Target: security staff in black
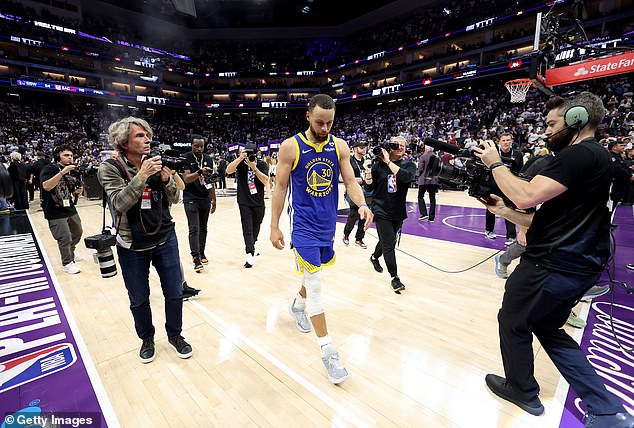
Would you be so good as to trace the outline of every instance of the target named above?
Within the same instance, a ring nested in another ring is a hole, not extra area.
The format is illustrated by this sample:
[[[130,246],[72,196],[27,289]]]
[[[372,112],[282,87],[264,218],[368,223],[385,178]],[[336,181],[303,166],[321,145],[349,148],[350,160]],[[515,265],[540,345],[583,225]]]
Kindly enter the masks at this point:
[[[417,171],[417,166],[413,162],[402,160],[408,143],[403,136],[391,138],[390,151],[383,149],[379,161],[374,163],[371,170],[371,174],[366,174],[364,188],[372,191],[372,201],[371,208],[373,212],[379,240],[370,260],[376,272],[382,272],[383,268],[377,259],[383,255],[389,272],[392,278],[391,285],[394,291],[398,294],[405,288],[398,276],[395,252],[396,240],[404,219],[407,218],[406,203],[406,197],[410,184],[415,178]]]
[[[198,274],[204,270],[204,265],[209,264],[205,252],[207,233],[207,226],[210,213],[214,214],[216,207],[216,200],[215,185],[210,178],[213,171],[213,159],[208,155],[204,153],[205,145],[204,137],[197,135],[192,135],[192,151],[185,156],[186,163],[183,169],[183,179],[186,185],[183,195],[183,201],[189,229],[189,243],[194,269]]]
[[[261,155],[256,156],[254,151],[241,150],[236,159],[227,165],[226,174],[236,173],[237,195],[237,202],[239,207],[246,255],[244,268],[251,268],[255,263],[256,250],[255,246],[259,233],[265,210],[264,197],[265,187],[268,182],[268,164],[261,159]]]

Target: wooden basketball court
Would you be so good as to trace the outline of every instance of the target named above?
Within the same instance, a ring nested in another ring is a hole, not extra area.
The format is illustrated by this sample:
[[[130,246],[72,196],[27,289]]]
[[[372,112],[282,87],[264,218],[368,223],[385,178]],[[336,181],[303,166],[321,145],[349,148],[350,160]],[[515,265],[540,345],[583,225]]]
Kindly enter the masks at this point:
[[[217,212],[210,217],[207,251],[210,263],[201,275],[194,272],[189,254],[187,223],[182,203],[172,207],[186,279],[190,285],[203,290],[196,300],[184,302],[184,337],[194,346],[194,356],[182,361],[168,345],[164,328],[163,299],[155,272],[151,273],[153,318],[156,329],[157,358],[150,364],[141,364],[137,356],[141,342],[137,339],[121,274],[102,280],[91,253],[81,244],[79,251],[86,260],[78,263],[83,272],[75,276],[62,273],[58,250],[41,212],[33,205],[30,213],[120,424],[125,427],[365,426],[438,427],[559,427],[567,387],[561,384],[558,372],[535,340],[536,374],[547,413],[537,418],[494,396],[484,384],[486,373],[503,373],[499,350],[496,318],[505,282],[494,275],[492,259],[464,273],[450,274],[431,268],[425,262],[448,271],[462,270],[491,256],[503,246],[503,235],[491,243],[478,246],[403,234],[397,256],[400,277],[407,288],[400,296],[391,291],[389,274],[374,272],[368,258],[377,240],[373,227],[366,236],[367,249],[341,243],[343,223],[337,224],[336,265],[325,269],[323,294],[330,334],[351,377],[339,387],[328,383],[313,332],[300,334],[288,313],[288,305],[300,283],[291,250],[276,251],[269,242],[270,198],[257,247],[261,254],[252,270],[243,267],[245,257],[238,209],[234,197],[219,197]],[[101,232],[101,201],[81,200],[78,208],[86,236]],[[440,192],[437,203],[446,206],[481,208],[478,202],[461,192]],[[484,231],[484,210],[471,220],[472,235]],[[284,213],[281,223],[288,247],[288,217]],[[435,223],[423,227],[449,228],[438,215]],[[416,202],[416,189],[410,189],[408,201]],[[410,217],[417,218],[419,212],[410,212]],[[587,313],[587,306],[576,309]]]

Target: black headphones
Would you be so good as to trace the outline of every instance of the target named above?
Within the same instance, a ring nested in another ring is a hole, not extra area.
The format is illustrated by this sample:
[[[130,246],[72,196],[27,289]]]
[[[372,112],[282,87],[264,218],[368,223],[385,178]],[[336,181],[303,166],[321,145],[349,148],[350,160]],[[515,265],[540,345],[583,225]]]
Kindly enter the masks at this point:
[[[56,162],[60,162],[61,158],[60,159],[60,154],[62,150],[62,146],[58,146],[54,148],[52,152],[53,160]]]
[[[585,106],[578,105],[574,105],[566,110],[564,114],[564,120],[567,127],[575,129],[580,129],[587,125],[589,118],[589,114]]]

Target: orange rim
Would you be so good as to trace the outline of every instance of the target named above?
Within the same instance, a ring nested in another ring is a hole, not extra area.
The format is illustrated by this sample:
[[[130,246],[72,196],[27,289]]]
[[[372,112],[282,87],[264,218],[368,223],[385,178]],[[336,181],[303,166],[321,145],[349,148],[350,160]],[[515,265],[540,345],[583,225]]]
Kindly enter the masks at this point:
[[[524,78],[520,79],[516,79],[505,82],[504,86],[509,87],[513,87],[522,86],[527,84],[531,85],[535,85],[534,84],[529,78]]]

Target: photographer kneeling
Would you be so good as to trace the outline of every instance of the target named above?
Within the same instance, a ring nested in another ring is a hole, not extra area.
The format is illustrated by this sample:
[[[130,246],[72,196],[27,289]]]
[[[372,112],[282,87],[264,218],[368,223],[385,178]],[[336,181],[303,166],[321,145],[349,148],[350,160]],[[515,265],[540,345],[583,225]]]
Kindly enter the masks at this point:
[[[402,160],[406,150],[407,143],[404,137],[400,136],[392,138],[387,148],[381,145],[373,149],[377,160],[372,166],[371,173],[365,175],[364,190],[372,190],[372,201],[371,208],[374,214],[374,219],[379,239],[373,254],[369,258],[376,272],[384,271],[377,258],[384,256],[387,268],[392,278],[391,285],[394,292],[398,293],[406,287],[398,278],[395,251],[396,241],[404,219],[407,218],[406,203],[406,196],[411,183],[414,179],[418,168],[413,162]]]
[[[172,176],[175,172],[162,165],[160,156],[148,158],[153,133],[148,123],[143,119],[129,117],[110,124],[108,131],[108,141],[119,153],[118,159],[103,162],[99,169],[99,180],[107,194],[117,215],[117,254],[128,295],[137,334],[143,341],[139,354],[142,363],[150,363],[155,357],[154,336],[155,330],[153,325],[150,304],[149,267],[153,264],[159,276],[165,302],[165,312],[168,341],[180,358],[188,358],[193,354],[192,348],[181,335],[182,327],[182,276],[175,227],[169,211],[170,203],[178,203],[180,192]]]
[[[534,415],[541,415],[545,410],[538,396],[540,388],[534,376],[532,340],[535,335],[561,374],[587,406],[586,427],[634,427],[634,417],[628,414],[619,400],[608,391],[578,345],[562,328],[575,304],[600,277],[610,254],[609,243],[610,220],[607,203],[612,174],[612,163],[609,155],[595,139],[595,132],[606,113],[601,99],[588,92],[583,92],[572,99],[553,97],[546,104],[547,145],[557,156],[530,181],[525,181],[512,174],[502,162],[495,146],[488,141],[474,149],[475,153],[490,170],[501,191],[521,210],[541,205],[535,213],[522,213],[506,206],[499,197],[492,195],[488,210],[528,229],[526,249],[519,265],[507,280],[501,308],[498,314],[500,342],[505,378],[490,373],[484,379],[493,393]]]

